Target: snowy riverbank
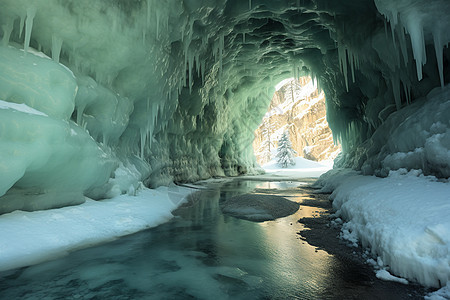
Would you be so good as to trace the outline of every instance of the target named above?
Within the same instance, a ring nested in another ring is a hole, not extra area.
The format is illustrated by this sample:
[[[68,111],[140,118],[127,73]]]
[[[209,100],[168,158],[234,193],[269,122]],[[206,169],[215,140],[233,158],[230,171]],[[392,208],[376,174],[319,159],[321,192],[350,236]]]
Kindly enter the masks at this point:
[[[333,165],[333,161],[326,161],[318,162],[309,160],[302,157],[294,157],[295,165],[291,165],[286,168],[282,168],[277,164],[276,159],[271,160],[271,161],[264,165],[262,167],[267,174],[287,177],[291,176],[296,178],[305,177],[318,177],[331,169]]]
[[[137,192],[136,196],[123,195],[110,199],[99,201],[87,199],[85,203],[79,205],[47,210],[30,212],[16,211],[0,216],[0,271],[31,265],[64,255],[71,251],[116,239],[121,236],[131,234],[144,229],[156,226],[173,218],[171,212],[180,205],[193,190],[188,188],[172,185],[168,187],[161,187],[157,189],[143,189]]]
[[[369,248],[372,255],[377,261],[369,260],[379,269],[377,275],[381,278],[386,278],[387,271],[391,273],[409,280],[416,281],[426,286],[437,287],[447,286],[450,276],[450,183],[446,181],[439,181],[434,177],[422,175],[420,171],[415,170],[408,172],[402,169],[392,172],[385,178],[358,175],[358,172],[347,169],[340,169],[331,171],[323,175],[315,185],[320,188],[319,192],[332,192],[331,197],[337,218],[334,222],[339,223],[343,220],[341,237],[355,244],[360,243],[365,247]],[[450,298],[449,288],[443,288],[440,292]],[[433,299],[450,299],[448,298],[429,298]]]

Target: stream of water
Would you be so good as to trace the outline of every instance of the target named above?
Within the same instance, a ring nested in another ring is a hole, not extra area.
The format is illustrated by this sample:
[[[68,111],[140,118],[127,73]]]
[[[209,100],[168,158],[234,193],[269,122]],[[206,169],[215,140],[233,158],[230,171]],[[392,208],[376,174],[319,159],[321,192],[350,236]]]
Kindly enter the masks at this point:
[[[323,209],[304,205],[293,215],[273,221],[258,223],[238,219],[222,214],[220,210],[220,202],[229,197],[258,189],[263,192],[278,191],[291,191],[302,182],[265,182],[236,180],[228,183],[210,185],[208,189],[194,195],[190,201],[174,212],[175,218],[169,222],[148,230],[124,237],[110,243],[74,252],[62,258],[26,268],[0,273],[0,299],[215,299],[333,299],[333,290],[340,289],[335,276],[349,268],[336,257],[316,248],[301,240],[296,232],[304,228],[298,221],[302,217],[319,216]],[[290,193],[287,198],[299,202],[302,196]]]

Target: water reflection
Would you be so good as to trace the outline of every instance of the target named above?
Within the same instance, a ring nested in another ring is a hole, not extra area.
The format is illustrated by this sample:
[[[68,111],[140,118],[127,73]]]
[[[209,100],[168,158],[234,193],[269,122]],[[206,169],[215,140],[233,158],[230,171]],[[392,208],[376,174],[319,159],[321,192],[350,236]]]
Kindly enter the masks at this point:
[[[220,211],[220,200],[258,188],[271,189],[287,188],[278,183],[274,184],[246,181],[236,181],[198,194],[188,203],[175,212],[176,217],[170,222],[153,229],[138,233],[104,245],[79,251],[60,259],[31,267],[3,273],[0,282],[0,299],[41,299],[45,298],[84,299],[269,299],[321,299],[320,294],[330,282],[329,270],[335,259],[323,251],[319,251],[298,239],[296,232],[303,228],[296,220],[313,212],[303,208],[294,215],[271,222],[255,223],[223,215]]]

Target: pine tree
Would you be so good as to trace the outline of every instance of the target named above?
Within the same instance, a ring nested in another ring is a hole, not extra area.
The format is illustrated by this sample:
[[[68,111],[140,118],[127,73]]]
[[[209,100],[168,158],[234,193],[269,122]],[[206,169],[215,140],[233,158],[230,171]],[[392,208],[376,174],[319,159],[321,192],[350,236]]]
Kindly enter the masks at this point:
[[[259,152],[262,156],[265,162],[267,162],[271,160],[271,147],[273,147],[273,144],[271,140],[271,136],[273,131],[274,131],[274,127],[272,123],[271,122],[270,117],[265,117],[264,119],[263,117],[262,130],[262,134],[263,140],[259,149]]]
[[[289,132],[287,129],[282,135],[278,143],[277,154],[276,156],[278,165],[282,167],[282,168],[286,168],[290,165],[295,165],[295,162],[294,157],[297,153],[292,147],[291,140],[290,142],[289,136]]]

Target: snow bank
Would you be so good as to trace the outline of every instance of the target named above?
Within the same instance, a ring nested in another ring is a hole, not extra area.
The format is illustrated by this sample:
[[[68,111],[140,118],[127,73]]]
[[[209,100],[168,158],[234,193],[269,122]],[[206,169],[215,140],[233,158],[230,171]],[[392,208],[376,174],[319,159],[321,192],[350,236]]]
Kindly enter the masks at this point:
[[[435,177],[425,176],[418,169],[408,172],[404,169],[390,172],[388,177],[382,178],[371,176],[362,176],[354,171],[344,170],[332,170],[332,176],[327,173],[317,182],[324,192],[334,189],[332,194],[333,206],[337,211],[335,215],[342,218],[346,221],[342,228],[342,237],[352,242],[358,241],[365,247],[369,247],[373,256],[377,256],[387,270],[393,274],[418,282],[426,286],[440,287],[446,284],[450,279],[450,221],[448,217],[450,212],[450,182],[438,181]]]
[[[81,205],[49,210],[29,212],[17,211],[0,216],[0,241],[0,271],[26,266],[52,259],[66,254],[70,251],[109,241],[121,236],[133,233],[151,227],[157,226],[173,217],[171,213],[194,190],[173,185],[168,187],[161,187],[155,190],[147,189],[140,190],[136,196],[122,195],[114,198],[101,201],[95,201],[88,199]]]
[[[295,157],[295,165],[289,166],[286,168],[281,168],[277,163],[275,159],[262,166],[265,172],[271,174],[281,176],[286,176],[309,177],[318,177],[332,168],[332,161],[317,162],[313,161],[300,157]]]

